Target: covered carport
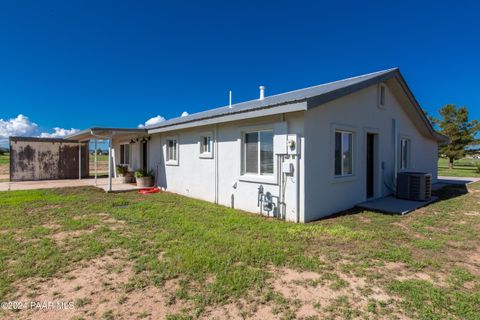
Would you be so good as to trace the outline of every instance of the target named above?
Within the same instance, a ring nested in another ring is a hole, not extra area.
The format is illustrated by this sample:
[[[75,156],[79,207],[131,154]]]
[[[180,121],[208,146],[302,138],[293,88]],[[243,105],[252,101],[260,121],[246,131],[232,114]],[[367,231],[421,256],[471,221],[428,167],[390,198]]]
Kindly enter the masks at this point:
[[[94,142],[94,182],[95,186],[98,186],[97,157],[97,147],[99,141],[108,141],[108,181],[106,189],[107,192],[114,192],[112,180],[116,173],[114,159],[113,139],[124,140],[129,140],[146,135],[146,130],[140,128],[136,129],[116,128],[103,128],[97,127],[87,129],[68,136],[65,138],[69,140],[74,140],[80,143],[87,143]]]

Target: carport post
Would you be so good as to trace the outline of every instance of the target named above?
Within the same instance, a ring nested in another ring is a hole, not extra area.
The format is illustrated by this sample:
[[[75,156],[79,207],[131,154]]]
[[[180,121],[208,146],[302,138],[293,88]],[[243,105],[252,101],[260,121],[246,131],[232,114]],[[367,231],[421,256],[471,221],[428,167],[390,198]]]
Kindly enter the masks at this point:
[[[81,156],[81,143],[80,141],[78,147],[79,145],[79,180],[81,180],[81,163],[82,165]]]
[[[95,137],[94,146],[94,172],[95,182],[95,186],[97,186],[97,140]]]
[[[111,135],[109,139],[108,158],[109,158],[108,165],[108,192],[111,192],[112,190],[112,138]]]

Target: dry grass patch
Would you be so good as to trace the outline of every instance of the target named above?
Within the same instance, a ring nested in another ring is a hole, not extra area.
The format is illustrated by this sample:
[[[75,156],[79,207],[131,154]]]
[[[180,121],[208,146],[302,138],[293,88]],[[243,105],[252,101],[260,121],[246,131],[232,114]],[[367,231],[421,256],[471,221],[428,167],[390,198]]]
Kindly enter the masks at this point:
[[[78,267],[60,276],[45,282],[40,279],[33,279],[23,284],[18,284],[16,288],[17,293],[14,299],[18,301],[28,301],[33,299],[37,301],[71,301],[76,306],[71,310],[23,310],[7,315],[6,318],[17,319],[34,319],[44,320],[80,318],[100,318],[111,313],[115,319],[129,319],[141,317],[148,319],[164,319],[169,314],[181,312],[187,305],[180,300],[176,300],[172,303],[172,297],[178,289],[178,285],[175,280],[167,281],[162,288],[150,286],[141,289],[127,290],[128,283],[134,275],[131,263],[126,262],[124,258],[126,253],[122,251],[119,251],[82,263]]]

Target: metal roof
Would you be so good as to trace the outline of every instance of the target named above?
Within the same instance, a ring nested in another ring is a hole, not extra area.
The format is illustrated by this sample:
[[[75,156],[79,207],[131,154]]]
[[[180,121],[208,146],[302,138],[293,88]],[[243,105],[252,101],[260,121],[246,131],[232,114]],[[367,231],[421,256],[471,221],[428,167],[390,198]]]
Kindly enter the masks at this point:
[[[257,99],[235,104],[231,107],[225,106],[196,113],[187,116],[170,119],[157,124],[138,129],[106,128],[91,128],[69,136],[65,138],[82,140],[92,137],[92,132],[101,135],[108,135],[114,131],[118,134],[139,133],[146,133],[150,134],[203,125],[245,119],[260,116],[306,110],[313,108],[381,82],[396,78],[414,108],[415,117],[421,120],[432,137],[439,141],[445,142],[447,138],[436,132],[423,112],[400,72],[398,68],[389,69],[315,86],[266,97],[262,100]]]
[[[262,100],[258,99],[248,101],[232,105],[232,107],[226,106],[197,113],[164,121],[160,123],[145,127],[149,130],[182,124],[190,122],[194,122],[211,118],[225,116],[278,106],[288,103],[303,101],[313,97],[318,98],[308,103],[308,108],[315,106],[316,103],[321,104],[352,92],[351,88],[355,91],[368,86],[376,82],[384,81],[398,74],[398,68],[393,68],[342,80],[275,95],[267,96]]]

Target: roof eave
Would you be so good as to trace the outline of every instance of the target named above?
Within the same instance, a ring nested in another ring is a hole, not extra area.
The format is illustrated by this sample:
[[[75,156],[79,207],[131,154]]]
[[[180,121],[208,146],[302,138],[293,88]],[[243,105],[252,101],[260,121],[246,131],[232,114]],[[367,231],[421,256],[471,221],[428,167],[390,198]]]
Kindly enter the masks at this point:
[[[109,135],[113,135],[116,133],[147,133],[147,130],[143,128],[117,128],[97,127],[93,127],[91,128],[85,129],[73,134],[66,136],[65,139],[67,139],[74,140],[86,135],[90,136],[91,138],[95,138],[99,131],[109,132]],[[108,136],[103,137],[108,139]],[[97,134],[94,133],[97,131]]]
[[[208,117],[200,119],[196,119],[191,121],[148,129],[148,134],[152,134],[157,133],[202,126],[247,119],[259,117],[307,110],[307,103],[305,99],[303,100],[293,101],[286,103],[260,107],[256,109],[251,109],[243,111],[239,111],[231,114]]]

